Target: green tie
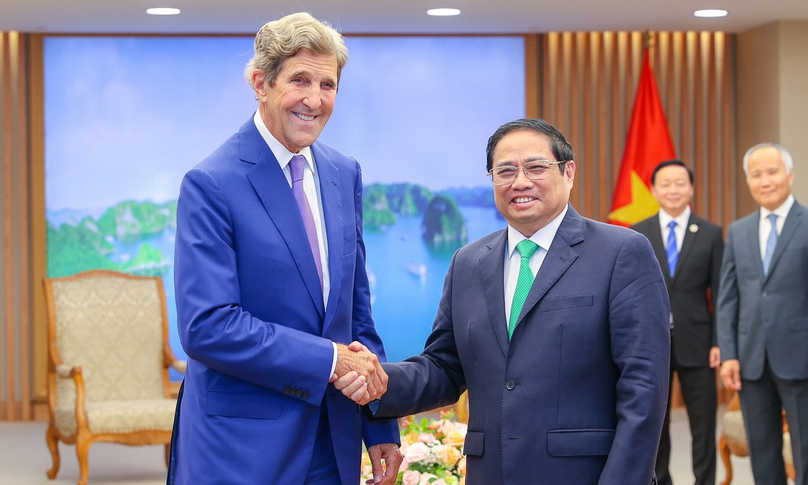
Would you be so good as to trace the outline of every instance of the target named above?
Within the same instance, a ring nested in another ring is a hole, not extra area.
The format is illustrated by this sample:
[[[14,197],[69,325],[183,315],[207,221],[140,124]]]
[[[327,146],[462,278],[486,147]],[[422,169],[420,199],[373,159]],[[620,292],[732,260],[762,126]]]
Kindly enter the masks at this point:
[[[529,239],[525,239],[517,244],[516,249],[519,253],[521,257],[520,268],[516,287],[512,303],[508,327],[508,336],[510,340],[514,331],[517,321],[534,280],[534,277],[529,265],[529,261],[532,255],[538,250],[540,246]]]

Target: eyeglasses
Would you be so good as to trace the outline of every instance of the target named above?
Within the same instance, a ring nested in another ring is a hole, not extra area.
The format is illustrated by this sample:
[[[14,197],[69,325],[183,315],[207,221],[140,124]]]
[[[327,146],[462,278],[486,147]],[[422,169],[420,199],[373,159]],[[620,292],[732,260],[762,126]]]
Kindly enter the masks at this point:
[[[539,180],[543,178],[547,175],[547,170],[556,165],[563,165],[569,161],[560,161],[552,162],[545,160],[536,160],[527,163],[520,167],[508,165],[492,168],[487,174],[490,178],[493,184],[499,186],[506,185],[510,185],[514,183],[521,169],[527,178],[531,180]]]

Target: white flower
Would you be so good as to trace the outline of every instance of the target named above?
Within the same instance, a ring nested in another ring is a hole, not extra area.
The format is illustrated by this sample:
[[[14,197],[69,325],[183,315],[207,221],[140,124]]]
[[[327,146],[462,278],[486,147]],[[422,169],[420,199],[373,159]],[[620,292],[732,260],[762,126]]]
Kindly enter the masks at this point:
[[[429,480],[433,478],[437,478],[437,476],[433,474],[429,473],[424,473],[420,475],[420,480],[418,485],[428,485],[430,484]]]
[[[427,459],[429,455],[429,449],[425,443],[417,442],[407,447],[406,452],[405,458],[411,463],[415,463],[423,461]]]

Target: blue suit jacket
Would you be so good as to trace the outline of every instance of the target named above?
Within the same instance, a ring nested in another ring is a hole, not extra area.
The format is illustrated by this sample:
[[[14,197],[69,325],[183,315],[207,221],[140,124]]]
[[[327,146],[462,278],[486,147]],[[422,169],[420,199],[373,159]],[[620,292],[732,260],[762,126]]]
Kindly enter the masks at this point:
[[[359,484],[362,437],[368,446],[400,440],[396,421],[368,422],[358,407],[327,383],[333,355],[331,342],[361,341],[382,359],[385,353],[371,317],[362,228],[362,187],[360,166],[353,160],[320,143],[311,145],[319,175],[328,245],[331,290],[326,310],[315,264],[292,192],[281,168],[250,118],[234,136],[184,176],[178,201],[175,255],[175,282],[180,339],[189,359],[182,398],[178,408],[178,424],[172,473],[176,484],[302,484],[310,464],[322,404],[326,405],[342,483]]]
[[[669,307],[666,286],[650,244],[644,236],[633,231],[585,219],[569,207],[526,300],[512,339],[508,340],[505,319],[503,269],[507,238],[506,230],[493,233],[458,250],[451,263],[434,326],[423,353],[400,363],[383,365],[391,379],[376,416],[401,416],[452,403],[467,387],[469,395],[469,426],[464,450],[467,455],[467,485],[581,484],[650,485],[667,399],[669,372]]]

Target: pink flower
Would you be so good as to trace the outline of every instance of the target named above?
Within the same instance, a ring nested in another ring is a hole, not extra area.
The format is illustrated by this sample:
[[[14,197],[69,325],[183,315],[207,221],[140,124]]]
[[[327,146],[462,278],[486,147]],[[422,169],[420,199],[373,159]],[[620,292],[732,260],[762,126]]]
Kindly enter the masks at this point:
[[[421,433],[418,437],[418,441],[428,444],[433,442],[436,439],[434,435],[429,433]]]
[[[426,444],[419,442],[417,442],[407,447],[405,458],[411,463],[415,463],[420,462],[424,460],[429,456],[429,450]]]
[[[430,485],[447,485],[447,484],[444,479],[440,478],[432,482],[431,483]]]
[[[405,457],[404,457],[401,464],[399,468],[399,473],[406,471],[409,467],[409,460]]]
[[[424,473],[420,475],[420,480],[418,484],[419,485],[428,485],[430,484],[429,480],[433,478],[437,478],[437,476],[433,474],[429,473]]]
[[[418,471],[412,470],[408,470],[403,473],[402,479],[402,485],[418,485],[420,480],[420,475]]]

